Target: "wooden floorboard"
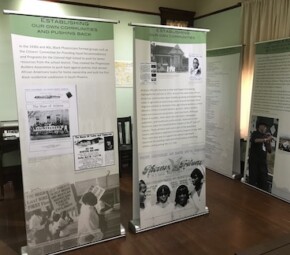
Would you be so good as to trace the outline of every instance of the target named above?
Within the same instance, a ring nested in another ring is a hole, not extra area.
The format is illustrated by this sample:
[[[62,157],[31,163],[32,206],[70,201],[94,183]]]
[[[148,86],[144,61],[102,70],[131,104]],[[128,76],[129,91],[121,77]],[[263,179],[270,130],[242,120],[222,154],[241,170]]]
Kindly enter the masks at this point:
[[[126,229],[126,237],[105,242],[65,253],[69,255],[143,255],[180,255],[188,254],[197,255],[232,255],[261,243],[266,243],[278,238],[282,238],[290,233],[290,204],[285,202],[250,187],[240,182],[208,170],[206,184],[207,195],[206,195],[209,214],[155,229],[135,234],[128,231],[128,223],[132,218],[132,178],[128,173],[124,173],[120,181],[122,224]],[[25,235],[23,205],[23,200],[21,192],[16,193],[0,202],[0,254],[6,255],[5,251],[9,250],[9,255],[19,254],[21,246],[25,245]]]
[[[276,238],[273,240],[259,244],[244,250],[240,252],[236,253],[236,255],[285,255],[283,254],[288,255],[290,254],[290,236],[289,234],[279,238]]]

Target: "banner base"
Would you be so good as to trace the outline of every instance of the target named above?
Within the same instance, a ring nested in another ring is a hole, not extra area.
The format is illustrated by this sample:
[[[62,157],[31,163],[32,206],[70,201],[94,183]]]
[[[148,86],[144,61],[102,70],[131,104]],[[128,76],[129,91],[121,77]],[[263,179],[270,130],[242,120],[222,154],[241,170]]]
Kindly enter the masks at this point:
[[[232,177],[232,179],[237,180],[241,180],[242,178],[242,174],[233,174]]]
[[[177,220],[171,221],[167,223],[157,225],[150,227],[145,228],[141,228],[140,224],[140,220],[139,219],[135,220],[131,220],[128,225],[129,230],[133,232],[135,234],[146,231],[157,228],[165,226],[171,224],[186,220],[193,218],[194,218],[208,214],[209,214],[209,210],[208,207],[205,207],[205,211],[201,213],[191,216],[183,218]]]
[[[52,253],[50,252],[46,252],[44,248],[45,248],[45,244],[42,248],[40,245],[38,245],[34,247],[29,246],[25,246],[21,247],[21,255],[40,255],[51,254],[49,255],[58,254],[62,254],[62,253],[78,249],[89,246],[93,245],[107,241],[113,240],[119,238],[125,237],[126,235],[126,231],[122,224],[120,224],[120,235],[119,235],[101,240],[99,241],[89,243],[77,246],[72,247],[67,249],[63,249]]]

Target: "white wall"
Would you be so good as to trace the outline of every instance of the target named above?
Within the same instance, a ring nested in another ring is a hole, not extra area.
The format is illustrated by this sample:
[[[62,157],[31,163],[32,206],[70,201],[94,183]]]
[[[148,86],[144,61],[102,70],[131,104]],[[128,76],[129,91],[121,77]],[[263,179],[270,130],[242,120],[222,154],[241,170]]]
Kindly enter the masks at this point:
[[[228,46],[241,45],[241,31],[240,33],[241,26],[241,7],[240,7],[212,15],[202,18],[195,20],[194,25],[199,28],[206,28],[211,30],[207,35],[207,48],[210,49],[224,47]]]
[[[196,17],[200,16],[217,11],[218,10],[219,10],[233,6],[237,4],[242,1],[232,0],[194,0],[195,4],[195,5]]]

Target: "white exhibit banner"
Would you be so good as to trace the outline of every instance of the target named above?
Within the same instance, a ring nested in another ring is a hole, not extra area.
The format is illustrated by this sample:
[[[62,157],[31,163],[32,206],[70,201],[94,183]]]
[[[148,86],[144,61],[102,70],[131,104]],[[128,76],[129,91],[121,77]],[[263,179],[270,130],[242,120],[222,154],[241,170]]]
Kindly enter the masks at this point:
[[[133,214],[134,220],[138,218],[141,229],[150,228],[206,213],[205,197],[206,177],[204,164],[205,130],[205,102],[206,80],[206,35],[205,31],[181,30],[170,27],[149,27],[135,26],[134,30],[135,64],[135,100],[137,139],[137,159],[138,175],[136,187],[133,191],[138,198],[133,205]]]
[[[207,50],[207,68],[206,119],[206,167],[217,172],[229,177],[240,174],[240,137],[239,133],[240,113],[240,87],[242,46],[235,46],[231,47],[217,49]]]
[[[290,162],[290,133],[289,129],[290,111],[290,88],[289,83],[290,53],[290,38],[273,41],[263,42],[256,44],[256,57],[253,90],[252,94],[251,109],[247,150],[247,154],[244,178],[245,182],[262,190],[270,193],[284,200],[290,201],[290,173],[288,169]]]
[[[24,194],[27,240],[27,244],[23,251],[30,255],[57,253],[121,236],[118,159],[118,151],[113,148],[117,141],[117,125],[115,91],[113,22],[102,22],[92,19],[64,17],[63,18],[15,15],[10,14],[11,33],[17,96]]]

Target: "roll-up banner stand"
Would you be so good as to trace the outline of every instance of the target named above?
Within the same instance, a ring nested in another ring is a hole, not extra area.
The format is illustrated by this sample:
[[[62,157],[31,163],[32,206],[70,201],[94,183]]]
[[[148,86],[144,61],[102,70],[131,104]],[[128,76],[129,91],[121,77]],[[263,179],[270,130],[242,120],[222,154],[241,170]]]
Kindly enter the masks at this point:
[[[206,114],[206,167],[221,174],[231,178],[241,178],[240,163],[240,131],[239,127],[240,119],[240,98],[241,64],[243,48],[242,45],[207,50],[207,73]]]
[[[61,17],[37,16],[9,11],[3,12],[10,15],[11,31],[18,109],[24,194],[27,241],[27,246],[22,248],[22,254],[55,254],[123,236],[125,232],[120,223],[120,207],[116,110],[115,89],[113,28],[115,21],[76,17]]]
[[[256,57],[251,105],[248,140],[247,147],[245,171],[243,182],[290,203],[290,173],[289,169],[290,161],[290,131],[289,127],[290,123],[290,88],[289,84],[290,56],[290,38],[272,41],[262,42],[256,43]]]
[[[208,30],[141,24],[131,24],[134,30],[134,139],[133,205],[133,218],[129,223],[130,229],[136,233],[209,213],[205,197],[206,187],[205,156],[205,108],[206,78],[206,34]]]

